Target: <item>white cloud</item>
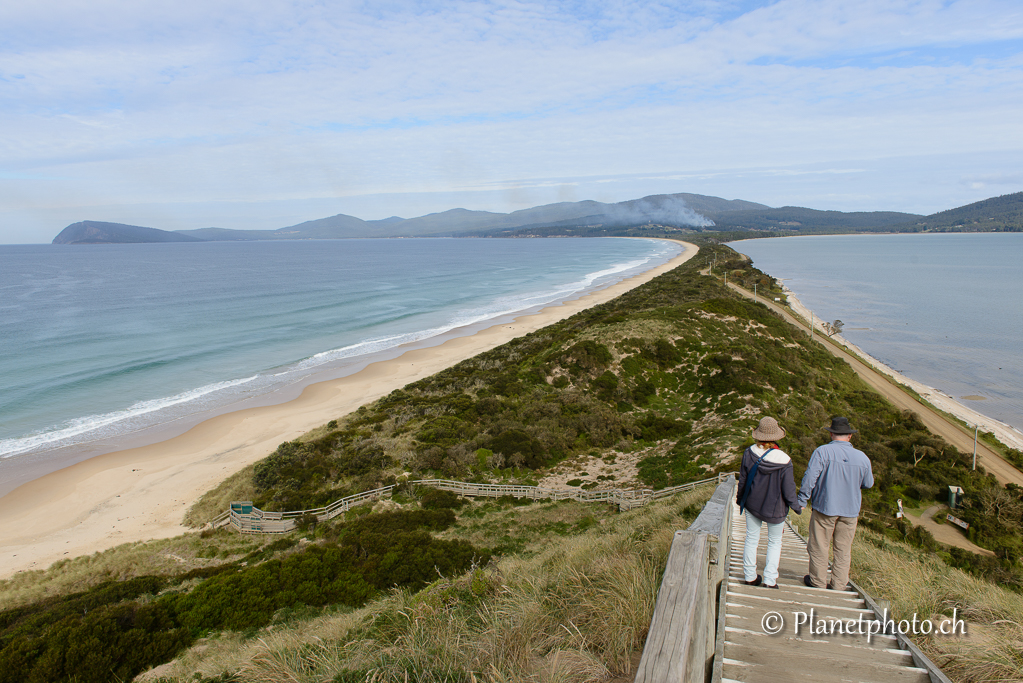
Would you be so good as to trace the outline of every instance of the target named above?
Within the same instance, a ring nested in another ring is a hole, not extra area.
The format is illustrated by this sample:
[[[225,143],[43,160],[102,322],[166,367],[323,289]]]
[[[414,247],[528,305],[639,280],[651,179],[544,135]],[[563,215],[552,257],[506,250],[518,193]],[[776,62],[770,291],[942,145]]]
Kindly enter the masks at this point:
[[[504,188],[492,201],[517,205],[547,187],[575,187],[574,197],[605,183],[570,184],[582,177],[647,177],[657,188],[667,173],[679,192],[742,168],[780,168],[777,179],[803,176],[800,165],[949,153],[968,154],[1023,149],[1023,130],[1016,124],[1023,109],[1023,15],[1015,1],[784,1],[769,3],[705,2],[684,7],[640,2],[553,4],[508,1],[435,3],[194,2],[156,3],[59,1],[4,5],[0,10],[0,213],[13,210],[30,223],[37,214],[39,235],[55,235],[54,214],[37,207],[167,206],[152,219],[177,220],[174,208],[216,202],[254,202],[402,194],[437,209],[427,197]]]

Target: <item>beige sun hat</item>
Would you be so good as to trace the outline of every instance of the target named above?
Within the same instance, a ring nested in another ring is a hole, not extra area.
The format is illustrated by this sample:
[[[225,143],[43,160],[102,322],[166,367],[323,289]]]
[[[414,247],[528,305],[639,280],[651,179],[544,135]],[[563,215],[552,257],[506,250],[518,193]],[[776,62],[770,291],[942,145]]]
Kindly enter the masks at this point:
[[[775,418],[771,417],[765,417],[760,420],[757,428],[752,433],[753,438],[758,441],[769,442],[775,442],[785,437],[785,432],[778,424]]]

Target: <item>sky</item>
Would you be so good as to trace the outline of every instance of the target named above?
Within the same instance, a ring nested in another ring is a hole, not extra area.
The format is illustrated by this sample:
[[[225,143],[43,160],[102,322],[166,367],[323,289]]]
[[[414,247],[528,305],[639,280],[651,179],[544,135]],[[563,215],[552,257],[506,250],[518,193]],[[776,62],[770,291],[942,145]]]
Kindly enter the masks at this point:
[[[171,230],[211,227],[267,230],[340,213],[366,218],[411,217],[458,207],[503,212],[559,201],[621,201],[653,194],[688,192],[781,206],[930,213],[1023,189],[1023,4],[1018,0],[829,0],[628,2],[458,2],[211,0],[38,0],[0,3],[0,243],[47,243],[68,224],[82,220],[111,221]]]

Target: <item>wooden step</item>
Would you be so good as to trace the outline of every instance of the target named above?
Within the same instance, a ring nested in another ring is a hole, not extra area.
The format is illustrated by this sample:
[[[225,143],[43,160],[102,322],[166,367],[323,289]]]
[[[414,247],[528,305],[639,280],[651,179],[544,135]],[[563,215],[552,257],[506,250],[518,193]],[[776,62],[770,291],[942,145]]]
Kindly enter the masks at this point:
[[[776,600],[788,600],[818,604],[866,608],[866,604],[859,595],[851,591],[822,591],[810,592],[804,587],[779,582],[777,589],[760,586],[750,586],[741,581],[730,580],[728,587],[729,597],[736,596],[748,596]]]
[[[883,659],[888,663],[906,665],[914,665],[910,651],[900,649],[895,636],[876,634],[869,638],[859,635],[818,637],[803,629],[798,637],[792,629],[775,635],[768,635],[763,632],[760,621],[754,622],[731,616],[726,626],[725,637],[726,642],[746,645],[752,647],[784,647],[798,648],[801,644],[825,655],[830,652],[844,653],[848,656],[858,656],[869,657],[883,652]]]
[[[727,644],[721,679],[762,683],[790,683],[794,681],[809,681],[815,683],[825,683],[854,681],[861,683],[929,683],[930,679],[926,670],[918,667],[888,664],[879,662],[872,657],[844,658],[823,654],[812,648],[792,648],[781,643],[773,647],[750,647],[737,644]]]
[[[926,670],[916,666],[911,653],[901,648],[895,636],[862,633],[876,617],[861,595],[849,587],[838,590],[808,587],[802,581],[808,570],[808,556],[805,543],[786,526],[783,530],[777,589],[745,585],[742,567],[745,523],[736,510],[733,518],[732,539],[726,582],[722,672],[722,681],[770,683],[812,682],[929,683],[930,677]],[[766,534],[762,534],[758,552],[758,569],[762,574],[766,553]],[[765,631],[765,617],[775,629],[779,617],[785,622],[779,633],[768,635]],[[797,614],[803,621],[796,633]],[[826,631],[820,631],[822,620]]]

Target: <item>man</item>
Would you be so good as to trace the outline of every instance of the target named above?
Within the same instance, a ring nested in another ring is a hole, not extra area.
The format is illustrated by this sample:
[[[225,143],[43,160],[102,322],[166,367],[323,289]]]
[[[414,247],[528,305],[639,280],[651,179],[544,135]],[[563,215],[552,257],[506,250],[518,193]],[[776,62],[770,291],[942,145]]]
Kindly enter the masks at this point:
[[[805,507],[808,500],[812,500],[812,513],[809,528],[809,574],[804,577],[804,584],[810,587],[844,589],[848,583],[851,560],[851,547],[857,524],[861,502],[861,489],[873,487],[872,465],[866,455],[851,445],[852,435],[857,433],[846,417],[834,417],[830,427],[824,428],[831,433],[832,441],[817,448],[812,454],[797,497],[797,505]],[[834,555],[830,584],[828,580],[828,565],[829,549],[833,547]]]

